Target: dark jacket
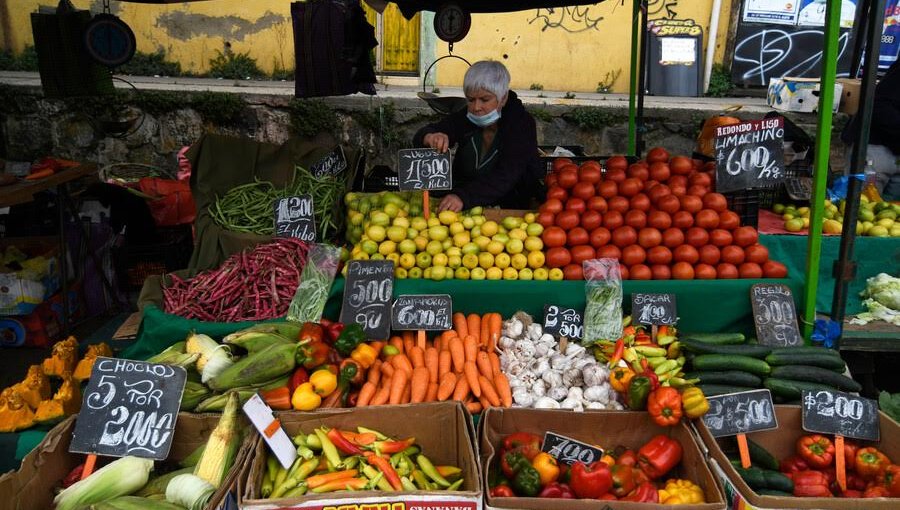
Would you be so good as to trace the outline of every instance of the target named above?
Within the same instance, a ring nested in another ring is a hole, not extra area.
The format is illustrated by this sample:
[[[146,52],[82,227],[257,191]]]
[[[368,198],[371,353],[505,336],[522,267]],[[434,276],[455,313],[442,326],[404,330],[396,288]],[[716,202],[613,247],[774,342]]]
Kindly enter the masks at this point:
[[[464,208],[498,205],[505,208],[527,208],[531,198],[537,194],[542,167],[538,155],[536,128],[535,121],[514,92],[510,91],[506,105],[502,108],[496,138],[500,148],[500,159],[492,172],[482,175],[452,191],[463,201]],[[451,147],[476,135],[480,135],[480,129],[466,118],[467,109],[462,109],[433,124],[428,125],[419,130],[413,138],[413,145],[423,147],[425,134],[439,132],[447,134]]]
[[[875,89],[869,139],[869,144],[886,146],[896,155],[900,156],[900,59],[889,68],[885,75],[878,83]],[[855,115],[842,134],[842,139],[845,143],[853,144],[859,131],[860,120],[859,115]]]

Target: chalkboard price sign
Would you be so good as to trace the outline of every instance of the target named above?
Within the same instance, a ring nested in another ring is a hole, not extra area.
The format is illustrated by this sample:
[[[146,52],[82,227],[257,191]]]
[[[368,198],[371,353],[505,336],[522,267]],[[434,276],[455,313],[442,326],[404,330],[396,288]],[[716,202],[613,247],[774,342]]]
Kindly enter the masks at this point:
[[[632,317],[635,322],[639,324],[650,325],[674,325],[677,321],[677,314],[676,299],[674,294],[662,294],[632,293]]]
[[[452,173],[450,156],[449,152],[440,153],[431,148],[416,148],[414,149],[401,149],[398,154],[398,173],[400,190],[406,191],[425,190],[452,190]]]
[[[774,413],[774,408],[770,391],[765,389],[742,392],[708,397],[709,411],[703,417],[704,424],[708,427],[714,438],[777,428],[777,420]]]
[[[451,329],[452,325],[452,297],[443,293],[443,295],[404,295],[397,298],[393,305],[392,312],[392,322],[394,330],[410,330],[443,331]]]
[[[183,367],[123,359],[97,357],[91,376],[83,395],[83,401],[70,445],[69,452],[120,457],[129,455],[157,460],[166,460],[171,446],[178,413],[186,379],[186,371]]]
[[[291,237],[310,242],[316,242],[316,227],[312,195],[306,194],[279,199],[275,205],[275,234],[279,237]]]
[[[771,188],[783,182],[785,178],[783,145],[784,135],[784,120],[781,116],[731,125],[717,127],[715,142],[716,174],[716,192],[728,192],[756,188]]]
[[[751,303],[758,340],[761,345],[776,347],[787,347],[803,345],[803,340],[799,332],[794,302],[791,290],[787,286],[780,284],[755,284],[750,288]]]
[[[839,435],[851,438],[870,441],[880,441],[880,422],[877,401],[837,391],[827,390],[810,391],[804,390],[801,397],[802,407],[802,428],[810,432]]]
[[[565,337],[571,339],[581,339],[584,331],[582,313],[572,308],[562,308],[556,305],[544,305],[544,331],[555,336]]]
[[[347,162],[342,146],[338,146],[326,155],[320,160],[310,167],[310,172],[314,177],[319,178],[327,176],[337,176],[347,169]]]
[[[549,431],[545,433],[541,449],[544,452],[548,453],[560,462],[569,465],[579,462],[586,464],[590,464],[601,459],[604,453],[602,449],[576,440],[571,438],[553,433]]]
[[[388,260],[375,261],[369,260],[356,260],[349,263],[346,279],[340,321],[346,323],[357,323],[361,325],[370,339],[388,339],[391,327],[391,308],[393,289],[394,263]]]

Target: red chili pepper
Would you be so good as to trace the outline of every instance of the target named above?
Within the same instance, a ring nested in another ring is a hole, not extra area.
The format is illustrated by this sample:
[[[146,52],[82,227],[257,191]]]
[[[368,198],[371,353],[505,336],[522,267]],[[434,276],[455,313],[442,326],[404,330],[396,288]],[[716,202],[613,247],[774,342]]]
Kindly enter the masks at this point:
[[[829,466],[833,463],[835,451],[834,445],[830,439],[820,434],[803,435],[797,440],[796,447],[796,453],[802,457],[812,468],[824,468]]]
[[[588,465],[579,462],[572,465],[570,480],[570,486],[577,497],[584,499],[595,499],[610,491],[613,483],[611,471],[606,463],[598,461]]]
[[[661,434],[654,437],[640,448],[638,452],[638,463],[640,468],[649,479],[653,480],[662,477],[677,465],[681,461],[683,450],[678,440],[670,438]]]
[[[659,497],[658,492],[654,484],[650,482],[646,482],[641,484],[632,492],[622,499],[622,501],[626,501],[646,503],[659,503]]]
[[[634,345],[645,346],[649,346],[653,344],[651,336],[643,332],[642,332],[635,335],[633,341]]]
[[[387,460],[380,456],[371,453],[367,453],[366,458],[367,462],[372,465],[383,473],[385,478],[395,490],[399,491],[403,489],[401,481],[398,474]]]
[[[400,452],[411,446],[415,443],[415,438],[410,438],[403,440],[397,440],[377,441],[375,444],[375,449],[380,452],[386,454],[391,454]]]
[[[801,497],[832,497],[832,493],[829,487],[829,481],[826,475],[818,471],[807,470],[809,471],[800,471],[793,474],[792,479],[794,483],[794,496]]]
[[[530,433],[518,432],[506,436],[503,441],[503,449],[508,451],[517,450],[530,461],[541,451],[541,447],[542,441],[541,437]]]
[[[615,367],[622,358],[624,353],[625,346],[623,338],[619,338],[615,343],[614,351],[608,362],[608,366]]]
[[[641,358],[640,363],[643,370],[642,375],[650,379],[651,385],[651,390],[656,390],[659,386],[659,378],[655,373],[652,367],[649,366],[649,361],[645,358]]]
[[[351,455],[363,455],[364,452],[358,447],[349,441],[341,434],[339,430],[335,428],[331,428],[327,434],[328,439],[332,442],[337,449],[346,454]]]

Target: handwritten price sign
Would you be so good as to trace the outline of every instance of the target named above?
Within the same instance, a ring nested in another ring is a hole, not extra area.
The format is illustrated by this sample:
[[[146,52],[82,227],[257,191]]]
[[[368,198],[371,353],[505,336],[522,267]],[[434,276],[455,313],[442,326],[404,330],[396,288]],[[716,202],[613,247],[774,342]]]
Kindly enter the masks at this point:
[[[777,428],[777,422],[774,412],[774,408],[770,391],[766,390],[755,390],[708,397],[710,408],[708,413],[703,417],[703,421],[714,437],[719,437]]]
[[[603,455],[603,450],[599,448],[568,437],[556,434],[552,432],[546,432],[544,438],[541,450],[548,453],[562,463],[569,465],[579,462],[586,464],[590,464],[599,460]]]
[[[361,325],[369,338],[384,339],[389,337],[391,326],[391,306],[392,300],[394,265],[392,261],[353,261],[349,263],[340,320],[345,323],[357,323]]]

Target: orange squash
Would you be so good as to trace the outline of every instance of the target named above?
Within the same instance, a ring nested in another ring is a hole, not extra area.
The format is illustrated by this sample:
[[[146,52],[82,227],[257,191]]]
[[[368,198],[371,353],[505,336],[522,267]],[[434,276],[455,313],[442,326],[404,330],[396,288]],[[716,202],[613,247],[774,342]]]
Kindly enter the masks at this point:
[[[77,362],[78,350],[78,342],[74,337],[70,336],[66,340],[56,343],[53,347],[51,357],[44,360],[42,365],[44,373],[48,376],[62,377],[66,374],[71,374],[75,368]]]
[[[14,387],[26,402],[32,409],[36,409],[41,401],[50,398],[51,394],[50,381],[44,373],[40,365],[31,365],[24,380]]]
[[[34,413],[19,393],[13,387],[5,389],[2,393],[0,407],[0,432],[14,432],[20,430],[26,429],[34,425]]]
[[[35,413],[35,421],[39,423],[46,423],[58,421],[68,416],[79,412],[82,400],[80,389],[80,385],[70,376],[63,377],[63,383],[52,399],[41,401]]]
[[[705,121],[697,140],[697,148],[699,153],[711,158],[715,155],[714,145],[717,127],[738,124],[742,121],[738,118],[725,114],[735,112],[741,108],[740,106],[734,106],[727,109],[721,114],[709,118]]]
[[[85,356],[78,362],[73,375],[75,379],[80,382],[84,381],[90,378],[91,372],[95,361],[98,356],[109,357],[113,356],[111,349],[105,342],[88,346]]]

